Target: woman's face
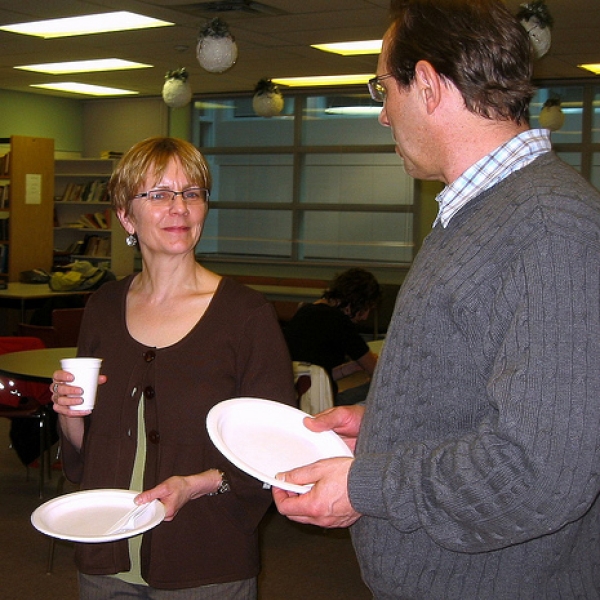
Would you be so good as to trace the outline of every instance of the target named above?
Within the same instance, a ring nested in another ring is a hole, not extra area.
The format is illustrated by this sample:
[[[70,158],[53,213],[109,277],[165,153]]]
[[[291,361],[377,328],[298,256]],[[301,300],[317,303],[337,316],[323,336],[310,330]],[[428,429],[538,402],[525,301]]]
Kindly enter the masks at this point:
[[[129,213],[119,212],[119,217],[128,234],[136,233],[140,248],[159,253],[174,254],[182,254],[193,251],[200,238],[208,207],[208,202],[186,203],[181,194],[177,194],[170,203],[157,205],[145,197],[137,197],[132,200]],[[187,180],[179,161],[173,158],[159,181],[152,171],[146,177],[144,183],[138,191],[138,195],[153,190],[168,190],[180,192],[202,185]]]

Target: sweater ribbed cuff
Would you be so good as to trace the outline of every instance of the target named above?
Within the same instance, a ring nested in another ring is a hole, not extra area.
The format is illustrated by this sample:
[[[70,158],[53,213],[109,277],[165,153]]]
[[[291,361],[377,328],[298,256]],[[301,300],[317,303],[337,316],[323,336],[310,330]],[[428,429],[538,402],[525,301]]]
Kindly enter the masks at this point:
[[[387,513],[383,493],[384,478],[389,465],[389,455],[382,455],[367,454],[360,455],[354,459],[349,475],[348,482],[349,499],[354,509],[364,515],[385,518]]]

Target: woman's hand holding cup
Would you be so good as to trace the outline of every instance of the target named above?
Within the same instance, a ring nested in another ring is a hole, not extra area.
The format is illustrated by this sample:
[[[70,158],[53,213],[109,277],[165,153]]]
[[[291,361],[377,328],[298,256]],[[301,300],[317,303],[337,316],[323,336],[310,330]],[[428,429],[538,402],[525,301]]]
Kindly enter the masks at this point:
[[[55,372],[53,376],[53,382],[50,387],[56,412],[68,416],[82,416],[91,412],[95,404],[97,385],[106,382],[106,377],[99,374],[102,359],[86,357],[62,359],[61,364],[62,369]],[[73,415],[73,411],[77,412],[77,415]]]

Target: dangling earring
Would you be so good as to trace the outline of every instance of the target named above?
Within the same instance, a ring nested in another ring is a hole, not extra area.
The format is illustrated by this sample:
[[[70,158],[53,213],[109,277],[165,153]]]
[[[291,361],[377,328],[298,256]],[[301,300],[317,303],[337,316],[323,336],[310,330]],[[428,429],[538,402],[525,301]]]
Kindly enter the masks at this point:
[[[125,242],[128,247],[132,247],[136,246],[138,242],[136,237],[134,233],[131,233],[126,237]]]

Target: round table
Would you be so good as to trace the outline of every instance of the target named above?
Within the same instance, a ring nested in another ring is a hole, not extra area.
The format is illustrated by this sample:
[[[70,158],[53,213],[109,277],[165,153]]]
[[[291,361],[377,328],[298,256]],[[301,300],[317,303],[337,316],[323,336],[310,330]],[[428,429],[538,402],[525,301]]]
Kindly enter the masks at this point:
[[[55,370],[60,367],[60,358],[76,357],[77,347],[61,347],[59,348],[47,348],[6,353],[0,356],[0,375],[14,378],[42,383],[50,383]],[[40,419],[40,439],[39,443],[40,453],[39,480],[39,497],[43,498],[45,475],[45,470],[51,478],[51,460],[50,456],[51,438],[49,412],[45,407],[40,407],[36,414]]]
[[[60,367],[60,359],[65,358],[71,358],[76,356],[77,348],[73,347],[61,347],[59,348],[48,348],[15,352],[7,353],[0,356],[0,374],[25,380],[47,383],[51,382],[53,373]]]

